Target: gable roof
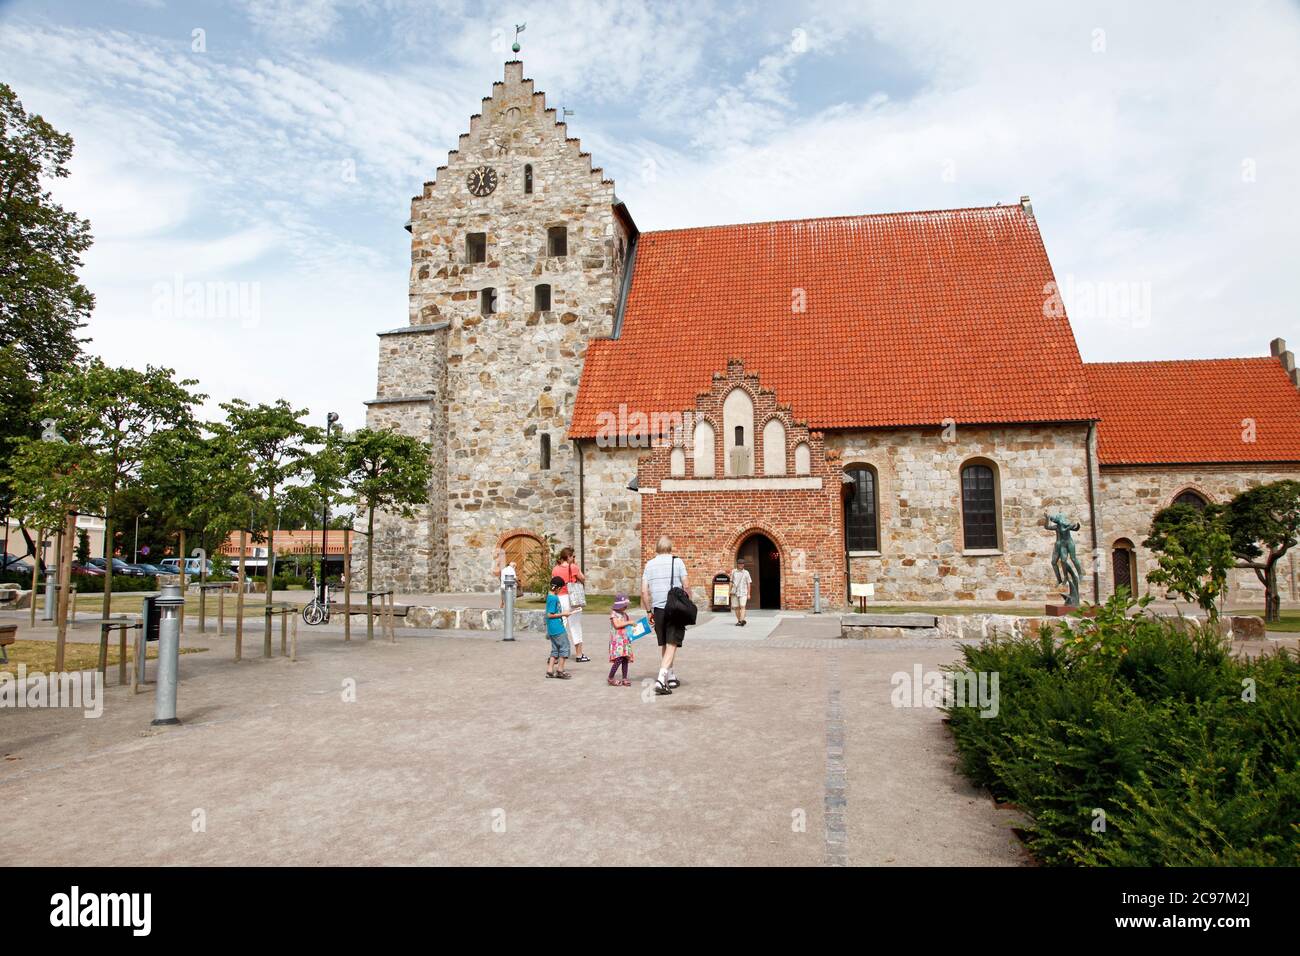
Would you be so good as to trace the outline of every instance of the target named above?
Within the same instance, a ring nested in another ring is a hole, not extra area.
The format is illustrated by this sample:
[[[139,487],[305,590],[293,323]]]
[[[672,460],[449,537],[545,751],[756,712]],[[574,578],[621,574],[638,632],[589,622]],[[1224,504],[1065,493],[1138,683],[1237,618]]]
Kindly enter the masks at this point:
[[[1103,464],[1277,462],[1300,461],[1300,393],[1276,357],[1200,360],[1109,363],[1088,363],[1084,367],[1101,414],[1098,430],[1098,459]],[[1254,442],[1242,439],[1250,423],[1254,422]]]
[[[588,346],[570,431],[572,439],[597,435],[601,412],[667,412],[687,410],[734,357],[815,429],[937,425],[950,418],[962,424],[1090,420],[1096,418],[1075,340],[1063,309],[1045,309],[1055,279],[1032,212],[1017,205],[757,223],[641,233],[619,339],[594,339]],[[806,310],[795,309],[800,289]]]

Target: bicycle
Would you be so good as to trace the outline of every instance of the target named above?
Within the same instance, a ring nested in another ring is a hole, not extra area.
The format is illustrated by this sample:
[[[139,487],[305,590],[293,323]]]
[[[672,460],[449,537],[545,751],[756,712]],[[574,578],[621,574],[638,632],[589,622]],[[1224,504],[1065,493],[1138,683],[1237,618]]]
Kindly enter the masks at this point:
[[[313,598],[302,610],[302,618],[307,625],[314,626],[329,622],[331,609],[330,587],[326,584],[323,589],[325,598],[321,598],[321,588],[317,586],[316,578],[312,577]]]

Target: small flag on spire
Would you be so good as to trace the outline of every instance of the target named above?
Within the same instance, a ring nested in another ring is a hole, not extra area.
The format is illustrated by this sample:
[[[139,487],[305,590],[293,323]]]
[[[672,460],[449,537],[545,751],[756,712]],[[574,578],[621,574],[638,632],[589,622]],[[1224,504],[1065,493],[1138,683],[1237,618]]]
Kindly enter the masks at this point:
[[[520,52],[521,47],[519,41],[519,34],[523,32],[526,28],[526,23],[515,26],[515,40],[512,46],[512,51],[516,54]]]

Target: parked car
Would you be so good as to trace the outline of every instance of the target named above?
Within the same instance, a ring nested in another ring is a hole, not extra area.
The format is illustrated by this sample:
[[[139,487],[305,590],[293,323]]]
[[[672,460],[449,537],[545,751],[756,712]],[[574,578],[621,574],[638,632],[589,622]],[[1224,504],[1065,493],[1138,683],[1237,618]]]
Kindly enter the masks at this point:
[[[186,558],[185,567],[186,576],[199,576],[204,570],[208,576],[212,576],[212,562],[208,560],[205,568],[198,558]],[[180,574],[180,558],[167,558],[160,563],[164,574]]]
[[[86,577],[97,577],[104,576],[105,572],[102,568],[98,568],[91,565],[84,565],[75,560],[71,562],[71,573],[75,575]]]
[[[32,572],[32,565],[24,559],[11,554],[6,554],[2,562],[0,562],[0,570],[16,573],[26,574],[30,575]]]
[[[146,576],[156,576],[162,574],[172,573],[157,565],[149,563],[137,562],[134,566],[144,572]]]
[[[145,572],[137,567],[115,557],[112,564],[114,574],[138,577],[145,577]],[[107,566],[104,558],[91,558],[88,565],[98,568],[101,573],[105,572]]]

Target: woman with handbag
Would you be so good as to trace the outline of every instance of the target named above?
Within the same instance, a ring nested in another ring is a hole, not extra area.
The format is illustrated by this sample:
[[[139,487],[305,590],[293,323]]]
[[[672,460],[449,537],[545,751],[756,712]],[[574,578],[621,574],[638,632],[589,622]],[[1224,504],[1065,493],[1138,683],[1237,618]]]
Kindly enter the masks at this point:
[[[558,562],[551,574],[564,580],[565,586],[558,592],[563,610],[574,612],[565,619],[575,654],[574,663],[591,661],[583,652],[582,609],[585,605],[585,577],[574,560],[575,552],[572,547],[565,547],[559,554]]]

